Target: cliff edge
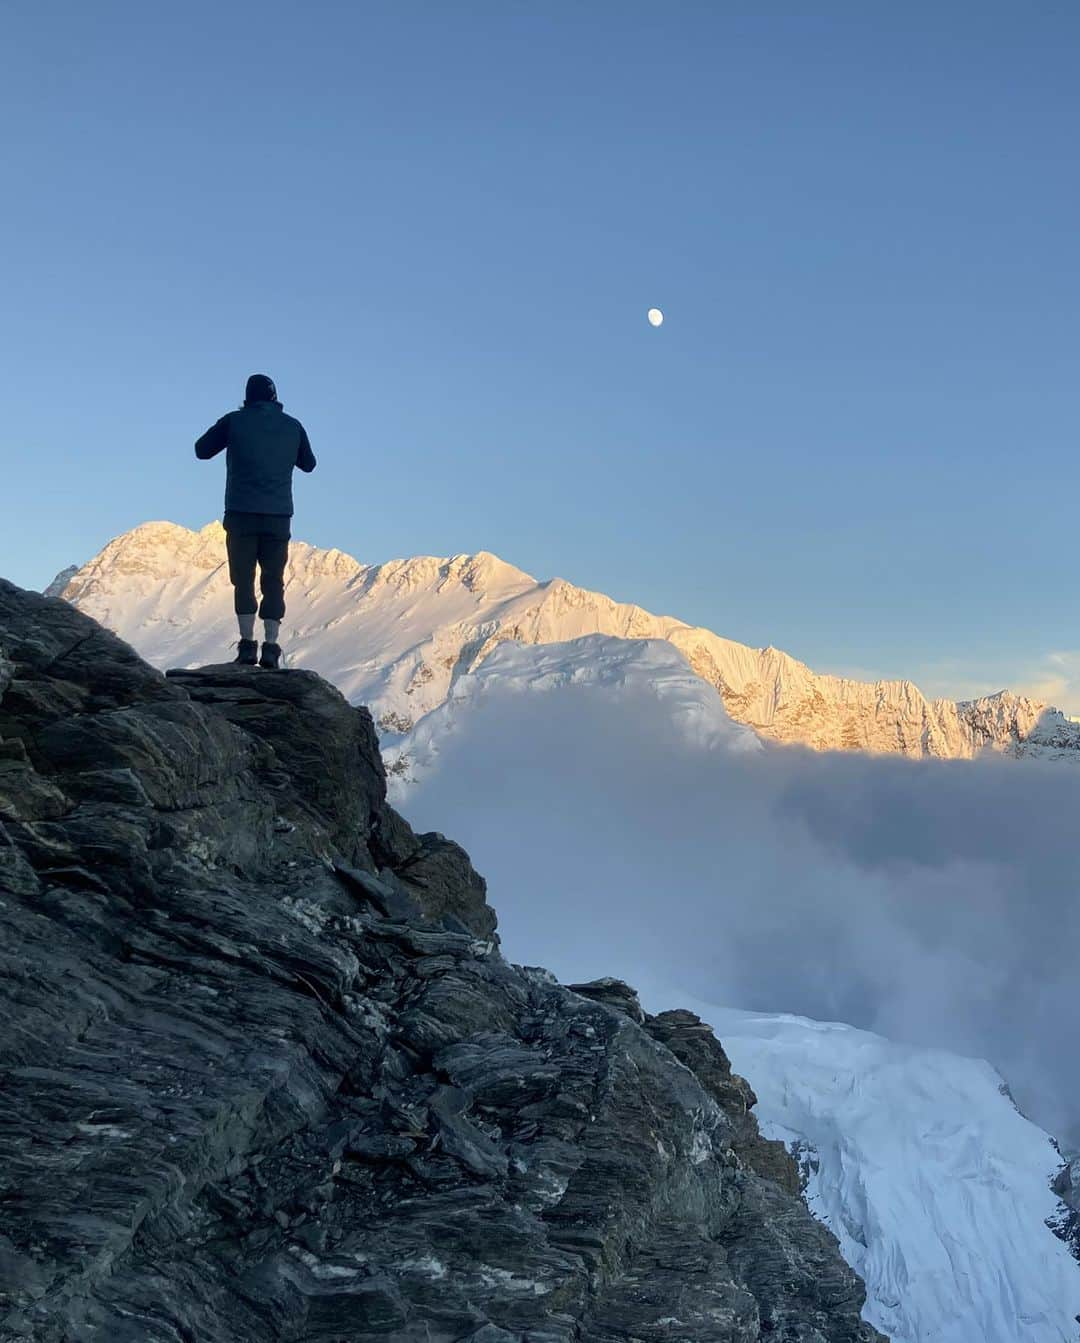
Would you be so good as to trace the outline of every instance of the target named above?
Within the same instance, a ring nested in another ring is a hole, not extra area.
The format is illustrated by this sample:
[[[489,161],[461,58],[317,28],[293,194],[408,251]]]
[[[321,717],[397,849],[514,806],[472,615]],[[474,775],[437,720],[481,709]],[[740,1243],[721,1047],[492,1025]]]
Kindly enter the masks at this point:
[[[542,1343],[785,1340],[790,1343],[865,1343],[881,1337],[860,1319],[863,1286],[801,1200],[791,1158],[758,1135],[750,1086],[732,1074],[720,1044],[690,1013],[643,1014],[631,990],[611,980],[570,989],[501,957],[483,882],[460,847],[438,834],[416,834],[389,805],[373,721],[315,674],[212,667],[162,677],[117,638],[68,605],[0,582],[0,1006],[7,1025],[0,1048],[0,1339],[60,1343],[335,1343],[370,1339]]]

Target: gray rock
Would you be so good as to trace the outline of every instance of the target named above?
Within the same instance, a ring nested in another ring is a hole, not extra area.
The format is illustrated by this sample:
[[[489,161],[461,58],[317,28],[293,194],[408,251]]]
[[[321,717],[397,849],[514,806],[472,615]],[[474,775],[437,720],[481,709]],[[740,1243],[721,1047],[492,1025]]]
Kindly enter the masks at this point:
[[[416,835],[389,806],[372,720],[313,675],[218,667],[163,678],[69,606],[0,583],[0,643],[6,654],[0,721],[0,1118],[0,1339],[56,1343],[327,1343],[372,1339],[542,1343],[653,1341],[859,1343],[878,1337],[859,1319],[863,1287],[797,1195],[780,1160],[760,1160],[749,1087],[733,1076],[717,1041],[688,1013],[646,1019],[626,986],[563,988],[548,974],[511,967],[500,956],[483,884],[460,848],[438,835]]]
[[[1080,1260],[1080,1156],[1074,1155],[1065,1160],[1052,1183],[1052,1188],[1060,1200],[1060,1208],[1058,1216],[1050,1222],[1051,1229],[1068,1245],[1074,1257]]]
[[[762,1138],[751,1110],[758,1101],[749,1083],[733,1072],[726,1053],[710,1027],[689,1011],[679,1010],[648,1017],[645,1025],[650,1035],[667,1046],[679,1061],[692,1070],[727,1115],[734,1128],[733,1145],[742,1160],[759,1174],[776,1183],[792,1195],[800,1193],[802,1183],[798,1165],[781,1142]]]
[[[645,1024],[646,1015],[641,1006],[638,995],[634,989],[621,980],[608,977],[584,983],[569,985],[569,990],[593,1001],[604,1003],[623,1012],[639,1024]]]

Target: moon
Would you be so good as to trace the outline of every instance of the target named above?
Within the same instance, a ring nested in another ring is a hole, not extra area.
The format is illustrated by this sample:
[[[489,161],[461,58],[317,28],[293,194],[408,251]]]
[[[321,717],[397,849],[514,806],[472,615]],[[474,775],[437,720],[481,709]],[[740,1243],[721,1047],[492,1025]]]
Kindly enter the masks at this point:
[[[663,312],[657,308],[649,308],[647,315],[648,321],[654,327],[658,327],[663,323],[664,317]]]

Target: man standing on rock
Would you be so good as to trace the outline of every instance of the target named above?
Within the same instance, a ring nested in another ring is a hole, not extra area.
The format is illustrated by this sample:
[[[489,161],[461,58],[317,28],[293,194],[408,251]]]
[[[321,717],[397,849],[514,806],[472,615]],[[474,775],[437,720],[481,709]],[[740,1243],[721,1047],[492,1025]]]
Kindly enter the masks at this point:
[[[280,624],[285,612],[284,579],[293,510],[292,474],[295,467],[310,474],[317,464],[302,423],[284,413],[272,378],[256,373],[247,379],[243,408],[227,413],[194,443],[196,458],[206,461],[226,449],[227,471],[224,518],[229,569],[240,636],[236,663],[275,669],[281,665]],[[256,614],[264,621],[264,637],[261,656],[254,633]],[[256,602],[255,585],[258,565],[262,604]]]

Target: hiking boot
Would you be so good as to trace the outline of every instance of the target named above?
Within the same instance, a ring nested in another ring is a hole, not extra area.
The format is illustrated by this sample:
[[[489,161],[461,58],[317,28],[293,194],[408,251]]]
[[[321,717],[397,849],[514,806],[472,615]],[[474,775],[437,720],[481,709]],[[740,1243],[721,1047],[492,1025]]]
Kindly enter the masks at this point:
[[[280,669],[282,651],[280,645],[276,643],[264,642],[262,646],[262,652],[259,664],[263,669]]]
[[[234,661],[239,664],[253,666],[257,664],[258,658],[258,642],[253,639],[247,639],[241,638],[238,643],[238,652]]]

